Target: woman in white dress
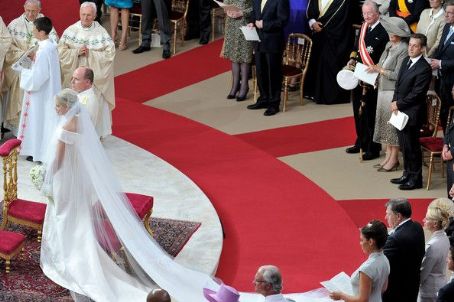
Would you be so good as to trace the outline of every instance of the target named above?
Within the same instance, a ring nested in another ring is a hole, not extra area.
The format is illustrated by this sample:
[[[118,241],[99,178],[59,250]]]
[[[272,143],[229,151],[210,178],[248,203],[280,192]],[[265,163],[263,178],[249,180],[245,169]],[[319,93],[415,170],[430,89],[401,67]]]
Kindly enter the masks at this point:
[[[41,251],[41,267],[46,276],[56,283],[70,290],[75,301],[88,301],[88,298],[97,302],[134,301],[145,301],[149,292],[156,287],[164,288],[177,302],[198,302],[205,301],[203,288],[217,291],[221,286],[209,275],[183,267],[166,254],[158,244],[148,233],[123,193],[86,109],[79,104],[76,91],[65,89],[56,95],[56,110],[61,119],[44,162],[47,168],[42,190],[43,194],[49,197],[44,224]],[[263,298],[257,293],[241,294],[241,302],[255,302]],[[310,293],[297,295],[302,298],[314,295]],[[312,297],[310,301],[319,301]]]
[[[439,198],[434,200],[429,204],[426,215],[424,219],[424,228],[431,233],[430,237],[425,246],[425,255],[422,261],[421,265],[420,286],[418,300],[420,302],[435,302],[437,298],[437,293],[441,287],[445,285],[447,281],[447,258],[450,245],[449,240],[444,230],[447,227],[449,219],[453,214],[453,204],[452,200],[445,198]]]
[[[373,220],[361,229],[360,234],[360,244],[364,253],[368,255],[368,259],[352,274],[351,281],[354,297],[342,292],[331,292],[330,297],[334,300],[342,300],[346,302],[360,301],[377,302],[382,302],[382,293],[386,290],[388,278],[390,271],[389,261],[383,253],[383,248],[386,242],[388,234],[385,224],[377,220]]]

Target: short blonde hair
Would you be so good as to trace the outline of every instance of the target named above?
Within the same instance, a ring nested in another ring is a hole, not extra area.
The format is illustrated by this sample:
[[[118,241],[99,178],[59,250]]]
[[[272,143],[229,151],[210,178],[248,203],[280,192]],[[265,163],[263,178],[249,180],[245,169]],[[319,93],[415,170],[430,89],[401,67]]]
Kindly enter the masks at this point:
[[[453,201],[447,198],[437,198],[430,203],[428,207],[427,212],[428,218],[433,220],[437,222],[439,229],[445,229],[448,225],[450,217],[453,217],[454,213],[454,205]]]
[[[77,91],[76,93],[73,89],[66,88],[61,91],[55,96],[55,100],[57,104],[63,105],[69,108],[71,108],[78,100]]]

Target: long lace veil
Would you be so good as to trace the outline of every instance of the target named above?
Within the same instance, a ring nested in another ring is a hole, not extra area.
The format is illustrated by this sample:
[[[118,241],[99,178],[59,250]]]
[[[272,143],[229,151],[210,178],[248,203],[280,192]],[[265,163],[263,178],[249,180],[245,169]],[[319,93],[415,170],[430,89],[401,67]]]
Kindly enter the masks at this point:
[[[51,189],[54,174],[60,173],[66,159],[57,158],[58,132],[75,119],[77,138],[74,142],[75,158],[78,162],[73,163],[74,171],[64,171],[71,182],[71,187],[78,196],[84,196],[82,202],[87,202],[93,226],[98,242],[117,264],[141,283],[144,288],[151,290],[154,283],[165,289],[178,301],[192,301],[197,302],[204,301],[202,287],[218,288],[218,284],[207,274],[186,268],[180,265],[167,255],[153,238],[148,233],[123,192],[104,149],[98,138],[87,111],[76,102],[62,118],[50,146],[50,150],[45,162],[47,166],[47,170],[43,187],[43,193],[48,196],[53,194]],[[118,249],[119,243],[124,248]]]

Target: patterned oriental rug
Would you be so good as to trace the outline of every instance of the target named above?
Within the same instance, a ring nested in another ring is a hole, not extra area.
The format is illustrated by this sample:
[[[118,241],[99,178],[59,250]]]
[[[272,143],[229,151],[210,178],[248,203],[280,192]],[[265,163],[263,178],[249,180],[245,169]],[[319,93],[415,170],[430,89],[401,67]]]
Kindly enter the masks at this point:
[[[72,301],[68,291],[48,279],[42,272],[39,264],[40,260],[40,243],[36,241],[37,236],[36,231],[11,224],[9,230],[20,232],[27,236],[27,240],[24,247],[24,250],[18,258],[12,260],[10,273],[6,274],[4,268],[4,262],[0,259],[0,301],[17,302],[27,301],[28,302]],[[157,218],[152,218],[151,222],[151,226],[154,232],[154,237],[167,253],[173,257],[177,255],[196,231],[200,227],[201,223],[195,222]],[[0,221],[2,219],[0,211]]]

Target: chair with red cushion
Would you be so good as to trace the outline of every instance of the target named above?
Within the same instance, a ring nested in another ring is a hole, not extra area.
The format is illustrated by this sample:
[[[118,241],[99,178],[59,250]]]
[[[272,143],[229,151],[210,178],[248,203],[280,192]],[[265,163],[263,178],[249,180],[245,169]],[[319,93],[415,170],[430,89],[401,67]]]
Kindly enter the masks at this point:
[[[38,230],[38,241],[41,241],[41,236],[44,219],[46,208],[45,204],[37,202],[25,200],[17,198],[17,183],[18,179],[17,170],[17,160],[21,141],[17,139],[10,139],[0,146],[0,155],[3,159],[4,192],[2,215],[3,213],[3,220],[1,225],[1,229],[5,229],[10,222],[32,228]]]
[[[289,90],[290,86],[297,85],[300,92],[300,102],[302,106],[304,101],[303,95],[304,91],[304,83],[311,55],[312,47],[312,40],[307,35],[299,33],[291,33],[288,37],[286,48],[283,54],[282,70],[283,78],[283,112],[286,111]],[[257,98],[257,80],[255,67],[253,66],[254,102]]]
[[[145,228],[151,236],[153,236],[153,232],[150,224],[153,205],[153,197],[151,196],[135,193],[125,193],[126,197],[127,197],[136,213],[143,222]],[[94,205],[95,211],[99,211],[101,217],[106,217],[103,209],[99,202]]]
[[[189,0],[172,0],[171,9],[169,16],[169,18],[173,26],[173,40],[172,53],[175,54],[176,52],[176,46],[178,31],[182,46],[184,42],[184,37],[186,33],[187,25],[186,17],[188,13],[189,5]]]
[[[431,129],[432,133],[431,136],[421,137],[419,139],[424,156],[429,158],[428,170],[427,183],[426,189],[429,190],[431,182],[432,177],[432,173],[434,165],[434,158],[438,157],[441,158],[441,155],[443,147],[443,138],[437,136],[439,122],[439,118],[441,106],[441,101],[439,97],[433,92],[429,91],[427,95],[426,101],[428,113],[427,129]],[[441,164],[441,170],[444,175],[443,163],[440,159]]]
[[[298,33],[291,33],[288,38],[287,44],[283,56],[283,64],[282,68],[283,76],[283,87],[284,91],[283,104],[283,112],[285,112],[288,99],[288,95],[290,84],[299,84],[301,106],[303,104],[303,97],[304,83],[311,55],[312,45],[312,40],[306,35]]]
[[[15,257],[22,251],[25,241],[26,237],[22,234],[3,230],[0,230],[0,258],[4,259],[6,264],[6,273],[10,273],[10,266],[11,260]]]
[[[142,195],[144,194],[130,193],[125,193],[135,211],[140,218],[143,222],[146,229],[151,236],[153,236],[153,232],[151,228],[151,217],[153,206],[154,201],[152,196]]]
[[[95,228],[96,234],[98,241],[102,248],[116,258],[116,255],[120,253],[122,248],[122,245],[109,221],[105,219],[105,215],[104,211],[99,203],[94,204],[95,211],[99,211],[104,219],[101,227],[105,233],[104,235],[100,230]],[[150,225],[153,203],[153,197],[141,194],[133,193],[125,193],[135,211],[139,217],[143,222],[145,228],[152,237],[153,233]],[[107,236],[108,240],[104,237]]]

